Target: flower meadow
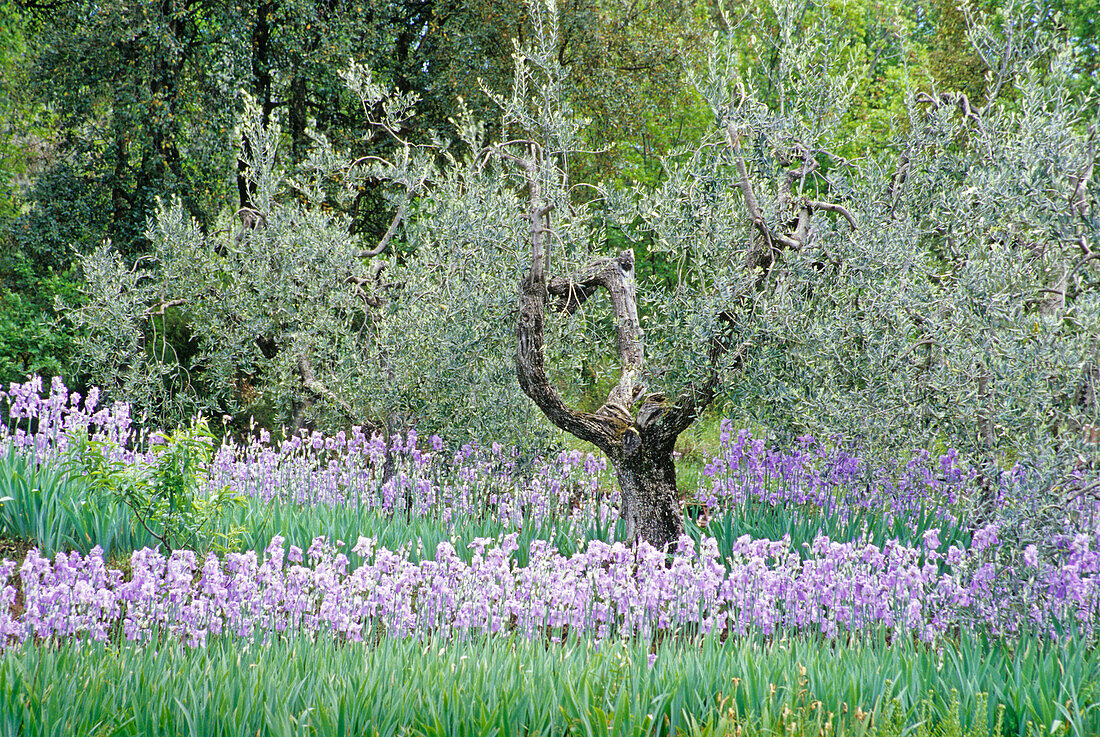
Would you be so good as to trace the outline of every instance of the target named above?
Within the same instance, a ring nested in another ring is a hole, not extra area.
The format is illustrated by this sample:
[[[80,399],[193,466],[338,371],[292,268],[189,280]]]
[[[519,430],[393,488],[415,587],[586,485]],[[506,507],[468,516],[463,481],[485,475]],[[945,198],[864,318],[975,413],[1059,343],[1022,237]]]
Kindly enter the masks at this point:
[[[438,437],[421,438],[413,431],[385,438],[354,427],[331,436],[306,431],[278,442],[262,429],[245,441],[228,437],[208,454],[199,495],[228,491],[236,502],[219,521],[223,548],[165,550],[139,530],[123,505],[93,495],[78,477],[46,484],[80,439],[94,439],[125,467],[151,466],[165,437],[136,425],[126,404],[102,405],[94,388],[86,397],[38,379],[0,391],[6,424],[0,430],[0,450],[20,479],[38,473],[38,483],[10,484],[0,514],[4,536],[52,540],[0,565],[0,641],[7,668],[54,647],[64,652],[113,648],[166,650],[185,660],[207,650],[230,658],[234,648],[288,648],[312,641],[322,648],[483,648],[506,642],[504,660],[524,642],[589,654],[643,648],[637,678],[663,658],[676,663],[697,646],[723,653],[735,643],[807,642],[818,648],[864,648],[877,653],[859,667],[878,668],[890,643],[906,643],[912,658],[938,653],[929,669],[976,638],[1003,653],[1021,648],[1082,658],[1069,712],[1043,712],[1041,695],[1025,703],[1000,693],[1012,727],[1023,733],[1029,720],[1064,727],[1096,723],[1100,693],[1095,643],[1100,627],[1100,510],[1087,494],[1066,508],[1057,532],[1039,544],[1023,543],[1002,517],[979,518],[974,471],[955,454],[916,453],[897,468],[874,466],[839,444],[804,438],[785,450],[723,423],[718,446],[685,502],[689,530],[670,551],[615,542],[618,496],[602,459],[573,450],[531,459],[495,444],[446,450]],[[995,501],[1000,507],[1029,503],[1032,478],[1015,465],[1003,470]],[[887,693],[875,688],[881,725],[889,703],[903,723],[915,722],[924,692]],[[967,687],[963,707],[977,709],[977,694],[1000,686],[963,678],[943,688]],[[937,720],[950,720],[959,699],[942,692],[931,700]],[[796,678],[781,691],[788,711],[807,693]],[[737,719],[714,698],[707,718]],[[549,734],[569,731],[555,718],[546,722]],[[991,707],[970,721],[995,723]],[[91,510],[109,510],[81,527]]]
[[[450,543],[440,543],[433,557],[414,563],[399,552],[373,548],[372,541],[362,537],[352,549],[365,561],[353,569],[340,547],[319,536],[306,552],[276,537],[261,557],[252,551],[200,559],[190,550],[174,551],[169,557],[148,548],[132,553],[129,578],[107,567],[100,552],[59,554],[52,561],[31,550],[19,568],[24,611],[12,617],[15,587],[5,587],[0,603],[9,613],[0,620],[0,630],[11,642],[74,638],[104,641],[112,636],[141,641],[168,634],[195,646],[221,635],[267,640],[290,633],[329,632],[357,641],[380,637],[457,638],[509,632],[560,641],[566,634],[651,639],[674,634],[767,635],[806,633],[832,638],[883,629],[932,642],[963,627],[1005,635],[1034,630],[1056,638],[1070,631],[1092,636],[1100,618],[1100,556],[1081,542],[1058,573],[1032,564],[1026,591],[1005,598],[994,562],[983,562],[982,551],[946,553],[967,576],[940,571],[943,554],[931,547],[857,545],[818,538],[805,558],[786,541],[739,539],[733,555],[722,561],[712,537],[698,547],[686,536],[672,556],[651,548],[591,541],[584,551],[567,557],[535,541],[526,567],[515,564],[516,533],[500,541],[474,540],[472,561],[463,561]],[[996,546],[995,530],[985,530],[986,545]],[[9,577],[17,566],[7,560],[0,572]]]

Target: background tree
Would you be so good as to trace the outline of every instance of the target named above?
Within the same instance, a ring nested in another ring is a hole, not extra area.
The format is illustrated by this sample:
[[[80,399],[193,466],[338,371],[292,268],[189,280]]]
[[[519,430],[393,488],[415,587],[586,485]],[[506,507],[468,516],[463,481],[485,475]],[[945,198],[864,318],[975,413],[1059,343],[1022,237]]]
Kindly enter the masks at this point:
[[[222,206],[250,206],[237,122],[246,92],[259,102],[264,126],[277,124],[289,170],[307,160],[315,131],[353,157],[390,156],[395,143],[387,137],[368,137],[370,118],[339,76],[350,58],[373,69],[378,83],[419,96],[418,114],[402,132],[411,142],[430,143],[432,130],[460,146],[457,99],[496,132],[499,112],[479,88],[504,89],[511,74],[513,43],[531,33],[522,2],[296,0],[276,3],[266,0],[212,3],[201,0],[89,3],[82,0],[22,1],[7,7],[8,106],[2,114],[8,131],[38,126],[41,134],[8,136],[8,170],[25,172],[0,215],[5,254],[15,254],[4,279],[22,306],[12,304],[10,333],[28,336],[29,345],[53,346],[39,353],[21,348],[8,363],[17,374],[50,365],[64,371],[66,336],[53,328],[46,287],[71,291],[72,278],[62,277],[75,254],[86,254],[108,237],[131,261],[150,249],[144,235],[157,198],[177,196],[203,229],[213,228]],[[704,57],[712,21],[739,39],[736,65],[754,80],[774,76],[776,12],[764,1],[737,7],[703,4],[568,2],[560,6],[559,58],[564,95],[576,115],[588,121],[569,166],[573,183],[606,181],[616,190],[635,182],[655,183],[664,176],[660,157],[698,137],[708,126],[708,108],[682,73]],[[891,118],[904,110],[903,70],[924,66],[922,45],[942,36],[928,11],[904,4],[846,3],[836,39],[848,48],[849,62],[866,69],[848,114],[847,157],[871,150],[885,139]],[[388,231],[394,207],[385,182],[362,178],[357,197],[328,205],[347,209],[354,231],[374,241]],[[672,279],[668,260],[649,252],[644,237],[634,243],[641,278]],[[798,6],[788,42],[796,42],[821,11],[807,2]],[[1076,46],[1088,55],[1087,13],[1066,10],[1062,16],[1082,18]],[[587,368],[588,382],[606,381],[598,361]],[[610,220],[609,236],[626,245]],[[765,97],[774,98],[774,87],[759,86]],[[407,252],[400,231],[393,243]],[[28,112],[53,110],[47,119]],[[17,161],[39,161],[29,170]]]
[[[80,341],[82,366],[96,383],[127,397],[161,424],[174,424],[197,411],[256,414],[300,426],[319,402],[345,424],[371,414],[351,409],[356,393],[334,392],[333,374],[362,375],[370,317],[366,312],[372,299],[356,280],[364,248],[352,231],[350,217],[328,207],[327,162],[318,160],[315,174],[288,182],[279,172],[279,128],[264,122],[262,105],[249,107],[242,154],[251,207],[247,210],[224,209],[215,227],[208,230],[191,217],[179,199],[160,205],[147,234],[153,251],[130,267],[119,251],[105,244],[81,260],[89,299],[69,310],[69,317],[85,335]],[[399,101],[389,125],[405,114]],[[171,333],[182,325],[184,337]]]
[[[703,57],[711,30],[707,4],[693,0],[624,3],[595,0],[571,0],[557,4],[560,28],[557,38],[563,92],[574,114],[586,122],[577,145],[584,149],[571,155],[570,176],[576,181],[617,183],[654,182],[661,176],[660,159],[670,151],[695,139],[706,123],[704,107],[683,73]]]
[[[1030,4],[1007,5],[988,18],[975,16],[966,36],[986,69],[979,96],[939,88],[902,40],[881,42],[891,63],[890,103],[868,112],[861,99],[877,54],[851,30],[851,8],[792,0],[771,0],[767,17],[775,23],[750,50],[769,65],[746,64],[745,26],[730,13],[692,80],[713,121],[700,141],[665,158],[657,186],[602,187],[575,179],[569,166],[587,145],[575,108],[554,4],[533,9],[509,95],[483,84],[498,112],[488,126],[461,105],[451,124],[456,142],[412,124],[413,93],[384,91],[386,78],[354,66],[344,81],[369,130],[349,161],[320,126],[307,126],[305,156],[257,104],[243,147],[224,162],[228,189],[243,159],[250,208],[223,205],[219,217],[193,218],[181,199],[161,208],[148,232],[152,256],[133,263],[104,247],[84,261],[88,303],[72,307],[86,365],[104,383],[167,422],[200,407],[233,414],[267,410],[272,421],[440,430],[454,438],[543,439],[546,423],[530,409],[529,396],[550,422],[606,451],[620,481],[628,536],[664,545],[683,529],[672,454],[676,438],[716,399],[739,421],[782,435],[838,436],[892,459],[913,449],[954,446],[970,454],[990,477],[1015,460],[1062,472],[1095,456],[1098,308],[1096,140],[1073,54],[1052,41],[1057,28],[1028,22],[1044,15]],[[583,368],[597,360],[617,367],[613,384],[593,408],[578,402],[576,384]],[[630,238],[663,255],[672,268],[666,281],[640,280]],[[380,194],[378,239],[357,231],[352,211],[370,187]],[[612,330],[616,350],[603,350]]]
[[[538,419],[520,402],[511,362],[503,358],[511,347],[512,328],[500,325],[500,311],[510,311],[522,231],[513,220],[515,198],[470,157],[457,158],[439,144],[413,144],[400,136],[416,98],[382,88],[365,68],[354,65],[346,75],[348,88],[368,111],[381,112],[374,134],[400,143],[392,157],[369,156],[350,161],[317,132],[309,155],[291,178],[280,164],[278,130],[263,125],[261,106],[253,107],[247,127],[247,174],[254,205],[246,219],[227,208],[209,233],[176,201],[160,206],[148,233],[153,253],[131,268],[116,250],[103,246],[82,260],[88,299],[68,314],[87,336],[80,342],[82,366],[96,383],[130,399],[159,424],[176,424],[196,411],[259,418],[267,424],[288,423],[291,431],[305,425],[333,430],[357,423],[388,433],[414,426],[422,432],[442,432],[453,442],[490,438],[529,446],[546,440]],[[356,236],[345,205],[360,195],[363,179],[385,183],[391,224],[378,242]],[[461,127],[467,151],[482,146],[482,129],[469,121]],[[387,245],[397,232],[412,249],[397,254]],[[186,331],[185,352],[171,330],[178,324]],[[439,156],[449,163],[445,176],[434,164]],[[433,196],[417,201],[417,192],[428,185]],[[472,203],[480,219],[470,221]]]
[[[57,294],[73,295],[72,281],[62,263],[35,249],[27,251],[15,245],[19,231],[3,229],[4,223],[18,223],[24,229],[32,223],[23,217],[24,194],[42,174],[55,149],[55,119],[50,110],[31,91],[30,75],[25,60],[34,53],[41,26],[34,17],[9,4],[0,8],[0,173],[0,382],[20,381],[29,374],[57,375],[66,368],[72,338],[55,325],[53,302]],[[50,222],[50,229],[54,236],[80,238],[79,230],[66,219]]]
[[[57,294],[72,302],[77,288],[66,270],[74,257],[87,254],[108,240],[131,266],[156,247],[146,238],[147,221],[156,214],[157,200],[178,201],[203,234],[217,229],[220,210],[231,203],[245,215],[256,210],[248,174],[251,155],[237,125],[246,94],[257,100],[262,128],[283,134],[281,166],[289,173],[306,162],[317,133],[355,157],[389,157],[397,144],[387,136],[367,136],[379,111],[365,110],[341,76],[350,59],[372,63],[381,82],[422,96],[421,115],[405,124],[409,140],[429,141],[431,126],[448,128],[456,94],[474,95],[479,75],[496,84],[494,53],[510,69],[509,5],[455,6],[446,3],[241,0],[235,3],[181,2],[97,3],[63,0],[4,10],[14,20],[4,42],[4,63],[26,73],[5,75],[3,84],[19,89],[6,100],[26,100],[25,109],[56,111],[48,130],[33,138],[19,133],[33,117],[5,109],[5,157],[10,171],[31,174],[0,206],[4,259],[4,338],[0,346],[0,369],[5,379],[20,379],[32,370],[73,371],[66,358],[71,340],[51,308]],[[360,177],[356,197],[330,197],[326,204],[350,215],[352,232],[380,239],[390,226],[394,206],[386,181]],[[160,336],[186,364],[197,344],[180,309],[163,313]],[[32,154],[36,139],[45,149],[37,171],[18,163]],[[218,388],[203,404],[223,405],[225,386],[245,386],[231,382]],[[464,64],[478,66],[474,75],[461,72]],[[251,405],[243,396],[231,404]],[[165,388],[186,385],[170,380]]]

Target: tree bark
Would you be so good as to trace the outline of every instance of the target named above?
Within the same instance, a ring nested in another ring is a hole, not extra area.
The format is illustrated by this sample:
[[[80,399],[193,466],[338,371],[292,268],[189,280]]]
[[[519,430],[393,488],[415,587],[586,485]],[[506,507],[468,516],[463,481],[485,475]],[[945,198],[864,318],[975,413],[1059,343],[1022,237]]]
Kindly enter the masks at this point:
[[[644,338],[637,316],[633,251],[628,249],[615,258],[596,260],[577,276],[548,280],[545,242],[551,205],[542,202],[535,161],[503,154],[518,163],[527,172],[530,191],[530,221],[531,259],[529,272],[521,284],[516,355],[517,376],[521,387],[555,426],[596,446],[608,456],[622,491],[621,514],[626,524],[626,539],[631,542],[643,540],[660,549],[675,541],[684,530],[673,458],[676,437],[691,424],[713,396],[714,381],[699,390],[692,388],[672,403],[662,394],[650,394],[635,409],[645,390],[640,381],[643,368]],[[616,319],[616,337],[621,369],[620,378],[605,402],[594,414],[567,407],[547,377],[544,360],[544,323],[547,303],[559,311],[572,312],[602,287],[609,293]]]
[[[256,19],[250,36],[253,92],[261,106],[262,126],[265,131],[269,129],[271,116],[275,107],[272,97],[273,77],[271,71],[271,25],[269,19],[275,9],[275,4],[267,0],[262,0],[256,4]],[[253,155],[250,141],[245,136],[242,140],[244,155],[237,158],[237,174],[238,196],[241,208],[253,208],[254,185],[249,181],[248,170],[248,161]]]
[[[544,306],[549,296],[556,296],[559,309],[574,309],[593,292],[583,281],[554,280],[554,291],[539,286],[540,269],[534,265],[521,290],[520,318],[517,329],[517,373],[521,387],[553,424],[602,450],[611,463],[622,494],[621,514],[629,543],[644,540],[659,549],[676,540],[684,530],[673,457],[676,437],[693,422],[700,408],[688,394],[678,404],[669,403],[661,393],[648,395],[635,413],[634,408],[644,388],[638,381],[642,366],[642,344],[633,287],[633,252],[628,250],[615,259],[597,262],[585,273],[611,294],[617,320],[616,329],[622,366],[619,383],[610,391],[607,401],[593,414],[567,407],[548,380],[543,361]]]
[[[676,437],[695,420],[695,414],[684,415],[680,407],[669,405],[663,394],[652,394],[644,400],[632,422],[625,428],[619,443],[615,444],[608,455],[622,494],[622,514],[626,529],[626,538],[631,541],[644,540],[658,548],[676,540],[684,531],[683,517],[676,482],[676,472],[673,457]]]

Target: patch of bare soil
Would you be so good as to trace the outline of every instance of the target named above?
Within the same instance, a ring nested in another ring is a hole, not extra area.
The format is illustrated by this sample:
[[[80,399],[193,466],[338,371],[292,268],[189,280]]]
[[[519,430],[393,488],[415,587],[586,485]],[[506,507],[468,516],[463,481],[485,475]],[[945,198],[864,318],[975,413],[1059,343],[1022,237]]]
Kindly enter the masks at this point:
[[[10,614],[13,618],[22,615],[24,608],[24,603],[21,579],[18,574],[19,568],[22,564],[28,551],[36,546],[35,541],[18,538],[12,538],[0,537],[0,561],[7,559],[15,561],[16,565],[12,577],[6,582],[0,581],[0,587],[7,585],[13,586],[16,591],[16,597],[11,607]]]

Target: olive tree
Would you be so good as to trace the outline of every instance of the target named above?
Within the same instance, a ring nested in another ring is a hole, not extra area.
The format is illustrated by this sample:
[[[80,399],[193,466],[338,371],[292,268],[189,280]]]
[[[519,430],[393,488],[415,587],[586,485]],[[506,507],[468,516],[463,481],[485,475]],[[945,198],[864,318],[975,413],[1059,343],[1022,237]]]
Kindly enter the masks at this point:
[[[263,123],[261,110],[251,106],[241,128],[242,154],[252,196],[251,207],[227,210],[206,230],[175,201],[161,203],[148,225],[151,254],[130,264],[108,242],[81,260],[87,299],[63,309],[81,331],[80,367],[93,381],[161,425],[177,425],[196,412],[288,423],[291,433],[304,426],[335,430],[356,423],[387,434],[412,427],[449,436],[451,443],[480,438],[533,446],[546,443],[546,424],[524,404],[509,358],[513,330],[500,319],[513,309],[514,274],[523,248],[523,230],[514,218],[517,194],[485,169],[484,162],[454,154],[450,149],[479,150],[485,141],[481,126],[464,115],[460,128],[465,139],[454,144],[435,138],[413,145],[405,135],[416,97],[382,89],[369,69],[354,64],[344,73],[347,86],[360,100],[374,136],[387,138],[392,155],[349,159],[314,130],[309,156],[288,176],[278,126]],[[365,181],[385,191],[389,226],[377,242],[366,243],[354,233],[347,205],[361,194]]]
[[[975,19],[969,37],[989,69],[989,88],[980,108],[960,93],[935,90],[911,79],[906,114],[888,148],[860,161],[843,158],[843,120],[862,71],[837,41],[839,18],[822,6],[817,27],[794,38],[801,5],[775,0],[777,62],[766,95],[736,71],[737,50],[726,36],[716,36],[707,67],[694,77],[714,116],[713,134],[666,163],[666,177],[656,191],[602,196],[621,221],[679,264],[678,286],[665,293],[637,283],[632,251],[576,261],[585,249],[569,242],[560,227],[578,216],[567,167],[571,144],[568,116],[556,108],[553,5],[537,12],[531,46],[520,55],[512,98],[501,100],[505,137],[488,151],[519,174],[530,250],[520,287],[515,360],[520,386],[553,424],[605,451],[620,483],[627,537],[663,546],[683,530],[673,455],[676,439],[722,391],[735,416],[789,433],[838,434],[894,459],[917,448],[954,447],[971,454],[988,483],[1006,463],[1059,459],[1076,467],[1077,478],[1096,462],[1100,309],[1095,127],[1081,117],[1086,101],[1073,98],[1070,61],[1049,38],[1026,22],[1035,12],[1028,4],[1006,4],[993,19]],[[586,412],[570,406],[548,374],[546,326],[569,319],[601,293],[608,296],[620,376],[599,410]],[[993,494],[980,498],[988,514]]]
[[[666,187],[652,197],[644,197],[642,208],[617,208],[621,217],[652,218],[659,245],[684,264],[678,291],[664,300],[653,294],[655,313],[675,321],[678,310],[687,330],[658,329],[657,351],[663,360],[652,367],[646,363],[646,334],[640,319],[639,292],[633,250],[576,262],[576,254],[585,250],[562,235],[561,225],[576,220],[577,208],[567,175],[573,129],[556,90],[562,73],[557,61],[554,8],[551,3],[534,11],[532,44],[517,57],[517,74],[511,99],[497,98],[504,115],[504,139],[487,153],[514,166],[526,191],[529,258],[520,287],[516,342],[516,369],[521,388],[555,426],[598,447],[607,455],[619,483],[627,538],[664,546],[684,530],[674,459],[676,440],[714,400],[724,375],[741,367],[752,346],[741,328],[743,305],[765,280],[776,280],[771,268],[781,250],[798,250],[809,241],[818,213],[837,213],[853,228],[857,226],[851,212],[824,192],[820,198],[807,196],[805,186],[820,165],[821,143],[841,122],[833,110],[846,94],[845,80],[824,70],[781,67],[782,81],[799,72],[820,72],[805,90],[790,91],[794,132],[777,127],[762,143],[780,156],[781,172],[771,199],[765,202],[749,172],[741,141],[750,121],[763,121],[767,115],[744,98],[733,108],[711,81],[699,86],[714,107],[719,138],[705,141],[690,161],[715,164],[723,179],[698,180],[695,172],[670,178],[688,188],[677,201]],[[569,317],[602,293],[609,297],[619,378],[600,407],[591,413],[569,405],[549,377],[545,353],[547,325],[554,313]],[[823,47],[801,51],[792,63],[828,63],[834,51]],[[659,208],[679,208],[687,220],[674,224],[656,213]],[[740,263],[731,258],[742,241],[750,244]]]
[[[776,100],[766,105],[756,88],[730,72],[736,52],[719,37],[698,85],[715,115],[714,137],[668,164],[669,175],[656,192],[641,198],[638,212],[664,251],[682,260],[681,286],[665,307],[664,329],[714,331],[714,319],[699,321],[699,295],[724,295],[709,313],[729,320],[744,350],[725,387],[734,417],[794,434],[840,435],[895,458],[914,449],[952,446],[969,454],[992,477],[1003,464],[1058,458],[1080,469],[1096,463],[1100,258],[1097,247],[1096,125],[1083,116],[1090,101],[1075,98],[1071,59],[1028,21],[1035,11],[1026,3],[1004,5],[993,19],[974,18],[970,38],[989,70],[985,102],[978,106],[961,93],[932,89],[911,78],[906,116],[895,120],[889,147],[857,162],[836,155],[843,145],[836,122],[848,104],[854,70],[833,40],[827,13],[814,34],[790,45],[782,29],[798,10],[778,0]],[[699,343],[679,361],[688,373],[706,368],[708,358]]]
[[[132,403],[158,424],[176,424],[197,410],[220,415],[241,410],[264,414],[274,402],[285,420],[299,425],[312,407],[323,407],[346,418],[353,418],[355,397],[340,382],[340,373],[362,374],[368,357],[361,350],[369,307],[354,276],[371,274],[360,256],[365,247],[349,232],[349,219],[325,207],[322,182],[300,182],[292,194],[277,169],[278,130],[262,126],[255,108],[243,135],[253,206],[222,212],[212,230],[201,227],[176,200],[160,202],[146,232],[152,252],[130,264],[108,242],[81,259],[87,300],[67,313],[81,332],[82,366],[101,387]]]
[[[92,330],[86,353],[108,379],[161,396],[165,382],[204,377],[195,402],[246,381],[275,403],[290,397],[316,417],[393,428],[408,423],[512,440],[544,429],[541,418],[605,452],[618,478],[627,538],[664,546],[684,530],[673,454],[677,437],[720,397],[733,417],[785,434],[839,435],[885,455],[950,445],[970,453],[992,476],[1000,462],[1057,456],[1085,468],[1096,452],[1100,263],[1097,247],[1096,130],[1083,120],[1065,56],[1025,22],[1030,9],[1006,3],[992,23],[976,19],[970,37],[991,72],[982,104],[913,77],[890,146],[858,161],[845,158],[845,115],[864,70],[838,41],[840,17],[825,4],[814,12],[815,27],[799,29],[802,3],[771,0],[778,23],[764,89],[738,72],[737,33],[716,34],[706,65],[691,75],[714,120],[707,137],[665,159],[661,183],[653,189],[607,190],[569,177],[582,124],[566,105],[554,3],[533,6],[527,46],[517,47],[514,86],[505,93],[486,89],[502,114],[494,141],[467,115],[455,123],[461,142],[411,146],[400,132],[412,101],[380,91],[361,70],[348,76],[384,136],[394,138],[396,157],[345,162],[318,136],[305,179],[290,181],[261,173],[276,170],[272,145],[257,145],[258,207],[205,234],[168,206],[154,221],[155,262],[130,270],[104,250],[85,262],[91,300],[74,315]],[[364,177],[386,182],[393,222],[379,244],[360,244],[328,205],[332,197],[353,196]],[[580,363],[598,350],[613,353],[617,379],[598,409],[583,409],[572,386]],[[678,271],[672,288],[638,279],[633,250],[609,247],[611,228],[666,254]],[[191,363],[164,361],[164,315],[177,309],[196,345]]]

